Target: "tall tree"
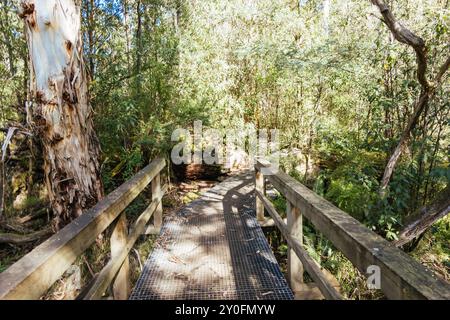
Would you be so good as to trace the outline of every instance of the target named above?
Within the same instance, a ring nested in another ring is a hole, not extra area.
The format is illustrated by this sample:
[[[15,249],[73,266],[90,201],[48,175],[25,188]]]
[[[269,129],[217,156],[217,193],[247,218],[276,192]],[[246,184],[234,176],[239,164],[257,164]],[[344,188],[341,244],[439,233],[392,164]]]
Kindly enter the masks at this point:
[[[431,83],[427,78],[427,72],[428,62],[427,49],[425,41],[398,22],[387,5],[381,0],[371,0],[373,4],[377,6],[384,19],[383,21],[391,31],[395,39],[402,43],[406,44],[413,48],[416,54],[417,62],[417,78],[421,87],[421,92],[419,97],[413,108],[413,112],[408,121],[406,126],[403,131],[396,147],[391,154],[388,162],[385,168],[384,174],[381,183],[380,193],[384,194],[399,159],[411,133],[414,129],[417,123],[419,118],[428,105],[429,101],[434,95],[438,87],[441,83],[443,77],[450,66],[450,55],[439,69],[437,74]]]
[[[141,93],[141,83],[142,77],[141,73],[142,63],[143,39],[142,40],[143,33],[143,5],[141,1],[142,0],[138,0],[136,4],[137,25],[136,30],[136,61],[135,65],[136,83],[136,90],[138,97]]]
[[[28,123],[35,133],[42,141],[45,160],[44,170],[46,183],[55,218],[54,227],[58,229],[96,203],[104,195],[100,176],[99,161],[100,148],[93,126],[93,112],[89,103],[87,88],[87,80],[82,51],[82,38],[80,32],[80,1],[68,0],[22,0],[20,17],[24,19],[30,58],[30,89],[33,100],[28,107]]]
[[[16,71],[15,61],[16,57],[14,55],[13,44],[12,39],[12,35],[9,28],[9,21],[8,12],[7,8],[12,4],[9,4],[7,0],[3,0],[2,3],[3,16],[0,20],[0,31],[3,33],[4,43],[7,49],[10,73],[11,75],[15,75]]]

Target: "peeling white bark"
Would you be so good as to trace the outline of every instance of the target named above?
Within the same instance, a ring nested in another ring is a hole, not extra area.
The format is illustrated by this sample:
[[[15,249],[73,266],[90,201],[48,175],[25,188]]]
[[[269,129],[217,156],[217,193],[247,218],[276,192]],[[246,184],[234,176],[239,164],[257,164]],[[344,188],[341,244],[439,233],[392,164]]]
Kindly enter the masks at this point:
[[[80,14],[76,7],[71,0],[48,0],[44,1],[35,1],[35,8],[36,32],[30,32],[30,42],[33,43],[31,52],[32,60],[40,63],[34,64],[34,70],[36,78],[36,90],[43,93],[42,99],[49,102],[57,99],[57,103],[61,103],[62,99],[63,82],[65,78],[64,71],[65,67],[73,60],[76,50],[67,50],[67,47],[71,47],[78,42],[77,39],[80,28]],[[58,96],[54,96],[56,87]]]
[[[55,226],[58,228],[81,214],[83,210],[95,204],[102,196],[102,185],[100,179],[98,158],[99,154],[99,145],[93,128],[91,108],[88,101],[86,73],[83,65],[82,50],[80,4],[71,0],[21,0],[22,11],[19,15],[24,19],[30,58],[31,86],[30,90],[34,100],[31,110],[30,125],[42,140],[44,148],[46,181],[55,216]]]

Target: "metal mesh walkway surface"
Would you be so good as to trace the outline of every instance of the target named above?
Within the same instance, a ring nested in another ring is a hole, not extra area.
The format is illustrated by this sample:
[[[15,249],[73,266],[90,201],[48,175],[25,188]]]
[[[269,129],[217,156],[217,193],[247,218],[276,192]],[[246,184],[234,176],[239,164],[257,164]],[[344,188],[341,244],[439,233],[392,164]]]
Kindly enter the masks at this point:
[[[164,224],[159,238],[152,253],[146,262],[141,275],[129,299],[184,299],[188,300],[237,299],[259,300],[274,299],[293,299],[293,295],[284,277],[265,237],[255,217],[254,205],[253,176],[249,172],[228,179],[208,191],[200,198],[190,203],[175,215],[167,218]]]

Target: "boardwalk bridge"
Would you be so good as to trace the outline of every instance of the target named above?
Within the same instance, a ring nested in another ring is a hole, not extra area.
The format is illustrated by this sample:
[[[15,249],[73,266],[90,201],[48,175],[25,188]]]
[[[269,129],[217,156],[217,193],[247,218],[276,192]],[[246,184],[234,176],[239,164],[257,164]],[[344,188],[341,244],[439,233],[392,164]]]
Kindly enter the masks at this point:
[[[281,171],[274,174],[265,174],[266,162],[258,161],[253,172],[246,172],[229,178],[216,186],[178,212],[163,219],[162,199],[168,187],[161,185],[161,174],[166,164],[164,159],[156,159],[91,209],[30,252],[0,275],[0,299],[40,299],[108,227],[113,228],[110,241],[110,260],[81,291],[78,299],[101,299],[109,297],[116,299],[246,299],[250,300],[283,299],[343,299],[337,280],[309,256],[303,245],[303,218],[307,220],[339,249],[362,274],[366,274],[369,267],[374,266],[379,271],[381,290],[388,299],[450,299],[450,285],[437,277],[419,263],[350,216]],[[134,288],[130,287],[129,254],[140,235],[150,232],[160,234]],[[261,227],[274,224],[281,232],[289,247],[287,273],[285,278],[266,239]],[[130,227],[124,210],[149,184],[153,201]],[[285,197],[287,202],[286,219],[282,218],[266,194],[267,182]],[[314,282],[304,283],[304,272]]]

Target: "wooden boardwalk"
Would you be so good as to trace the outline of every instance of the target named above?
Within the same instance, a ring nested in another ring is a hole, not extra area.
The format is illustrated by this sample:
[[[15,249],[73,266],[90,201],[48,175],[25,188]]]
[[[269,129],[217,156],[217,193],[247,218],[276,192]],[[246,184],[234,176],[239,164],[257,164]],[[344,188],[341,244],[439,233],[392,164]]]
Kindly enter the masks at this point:
[[[167,164],[163,158],[157,158],[97,204],[57,233],[45,241],[0,274],[0,299],[41,299],[64,274],[75,266],[76,261],[96,240],[100,234],[110,234],[111,257],[101,271],[82,287],[77,299],[207,299],[293,299],[293,289],[297,299],[343,299],[338,280],[310,256],[303,244],[303,221],[307,220],[325,237],[363,274],[370,275],[369,270],[375,269],[383,294],[390,299],[413,299],[450,300],[450,284],[437,277],[421,264],[371,230],[282,171],[266,170],[271,164],[260,159],[256,162],[255,171],[232,177],[215,187],[174,215],[166,217],[156,244],[134,289],[130,289],[130,273],[129,254],[137,239],[148,230],[160,230],[163,219],[162,199],[167,188],[161,173]],[[280,231],[288,246],[287,274],[289,278],[289,287],[257,221],[262,221],[266,225],[275,225]],[[128,223],[125,209],[150,185],[152,201],[138,218]],[[266,186],[269,184],[286,199],[286,212],[282,216],[266,196]],[[306,273],[313,282],[306,284],[302,281]],[[112,232],[105,233],[109,227]],[[267,213],[272,219],[266,219]]]
[[[174,216],[167,217],[154,250],[145,264],[144,269],[131,295],[132,299],[293,299],[293,295],[279,267],[261,228],[256,220],[254,206],[255,200],[254,196],[253,173],[245,173],[228,179],[213,188],[198,199],[192,202]]]

